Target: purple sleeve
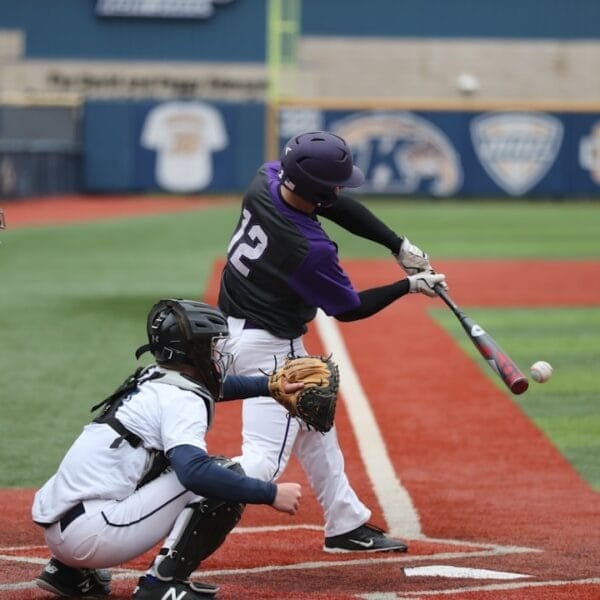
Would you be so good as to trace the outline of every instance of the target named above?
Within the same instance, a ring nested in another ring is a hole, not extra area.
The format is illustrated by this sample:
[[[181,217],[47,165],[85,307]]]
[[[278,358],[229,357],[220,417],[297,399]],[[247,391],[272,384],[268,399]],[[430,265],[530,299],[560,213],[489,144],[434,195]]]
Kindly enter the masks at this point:
[[[352,310],[360,306],[360,298],[347,275],[343,270],[339,262],[335,247],[332,243],[314,244],[304,260],[288,281],[291,288],[308,303],[323,310],[327,315],[334,315]]]

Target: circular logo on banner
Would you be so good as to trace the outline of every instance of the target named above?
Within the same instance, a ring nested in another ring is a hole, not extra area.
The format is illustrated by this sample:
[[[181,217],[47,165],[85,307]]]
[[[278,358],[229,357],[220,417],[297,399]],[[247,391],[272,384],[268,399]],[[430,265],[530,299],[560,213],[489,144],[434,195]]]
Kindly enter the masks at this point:
[[[365,184],[356,191],[410,194],[419,191],[436,196],[449,196],[456,193],[462,185],[463,173],[459,156],[448,137],[431,122],[410,112],[360,113],[333,123],[331,129],[346,140],[353,150],[356,165],[362,169],[366,178]]]

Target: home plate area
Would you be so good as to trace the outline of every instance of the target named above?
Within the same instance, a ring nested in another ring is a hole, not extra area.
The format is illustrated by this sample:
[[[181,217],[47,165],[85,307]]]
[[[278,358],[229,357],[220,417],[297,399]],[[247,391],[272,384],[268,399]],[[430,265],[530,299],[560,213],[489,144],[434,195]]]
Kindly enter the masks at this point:
[[[533,557],[544,553],[534,548],[427,538],[409,541],[409,553],[351,553],[329,554],[320,550],[323,536],[322,528],[315,525],[240,527],[234,530],[222,547],[202,564],[202,570],[195,574],[198,578],[222,586],[218,596],[221,600],[255,598],[364,598],[370,600],[426,596],[474,591],[522,589],[533,585],[543,585],[543,564],[529,564]],[[13,546],[0,549],[0,598],[14,599],[51,598],[49,594],[37,588],[33,581],[49,557],[45,546]],[[145,572],[156,548],[141,557],[113,570],[113,598],[129,598],[138,576]]]

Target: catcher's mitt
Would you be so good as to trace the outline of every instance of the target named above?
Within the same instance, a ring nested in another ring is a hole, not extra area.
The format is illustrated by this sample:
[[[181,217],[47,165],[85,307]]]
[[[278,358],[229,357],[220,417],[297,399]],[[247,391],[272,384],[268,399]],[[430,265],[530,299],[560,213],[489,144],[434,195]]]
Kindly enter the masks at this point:
[[[337,365],[329,357],[315,356],[304,356],[293,358],[288,358],[282,367],[269,375],[269,390],[274,399],[286,408],[292,416],[300,418],[309,426],[321,432],[327,432],[333,427],[339,384],[339,373]],[[304,388],[292,393],[285,393],[284,388],[286,381],[292,383],[304,382]]]

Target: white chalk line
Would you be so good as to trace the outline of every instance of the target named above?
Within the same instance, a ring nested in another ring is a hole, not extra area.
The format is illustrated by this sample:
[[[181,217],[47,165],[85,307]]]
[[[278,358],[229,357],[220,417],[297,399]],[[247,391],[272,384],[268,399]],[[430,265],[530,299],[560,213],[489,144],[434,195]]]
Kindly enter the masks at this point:
[[[342,336],[334,319],[328,317],[319,309],[315,321],[316,327],[326,352],[332,354],[340,370],[340,391],[347,410],[363,462],[386,521],[388,530],[392,536],[400,536],[412,539],[423,539],[423,534],[418,513],[407,490],[403,486],[396,473],[368,399],[363,389]]]
[[[430,561],[449,560],[475,557],[493,557],[512,554],[538,552],[534,549],[515,546],[502,546],[490,544],[474,544],[484,549],[476,551],[441,552],[432,554],[420,555],[400,554],[380,554],[358,559],[344,560],[315,561],[284,565],[268,565],[257,567],[226,569],[204,569],[195,574],[202,579],[214,576],[249,574],[260,574],[279,571],[305,571],[311,569],[315,570],[349,566],[353,567],[380,564],[409,564]],[[7,548],[0,548],[0,560],[14,563],[44,565],[48,559],[4,554]],[[137,578],[145,572],[132,569],[115,568],[111,570],[114,580]],[[6,584],[0,584],[0,591],[28,589],[37,587],[33,581]],[[21,549],[38,549],[46,550],[45,546],[25,546]],[[445,542],[451,543],[450,539]]]
[[[450,596],[454,595],[480,591],[484,592],[518,590],[527,588],[544,587],[569,586],[596,585],[600,583],[600,578],[599,577],[572,580],[523,581],[522,582],[500,583],[485,584],[451,589],[424,590],[409,592],[374,592],[354,595],[356,598],[364,600],[400,600],[406,598],[419,598],[429,596],[445,595]]]

